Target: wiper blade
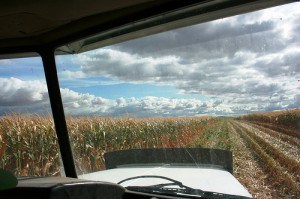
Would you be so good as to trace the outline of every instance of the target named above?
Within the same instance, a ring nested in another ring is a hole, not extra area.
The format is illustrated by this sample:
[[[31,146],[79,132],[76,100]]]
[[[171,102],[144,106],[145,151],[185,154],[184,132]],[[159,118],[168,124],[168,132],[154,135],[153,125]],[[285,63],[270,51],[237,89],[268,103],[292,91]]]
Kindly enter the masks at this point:
[[[185,197],[192,196],[196,198],[216,199],[250,199],[249,197],[234,195],[225,194],[221,193],[214,192],[204,191],[197,189],[187,189],[173,188],[161,187],[159,188],[154,185],[152,186],[130,186],[126,187],[127,190],[139,192],[148,193],[158,194],[170,196],[176,196],[181,197],[179,196]]]
[[[187,187],[183,185],[180,181],[174,180],[174,179],[163,176],[153,175],[141,175],[143,176],[138,176],[127,178],[123,180],[122,180],[116,184],[121,184],[127,181],[134,180],[134,179],[147,178],[157,178],[167,180],[171,182],[173,183],[171,184],[178,185],[180,187]]]
[[[194,189],[185,185],[184,185],[179,181],[163,176],[151,175],[145,175],[141,176],[138,176],[125,179],[117,183],[120,184],[121,184],[127,181],[128,181],[141,178],[158,178],[170,181],[170,183],[165,183],[148,186],[127,186],[126,188],[129,190],[143,192],[148,192],[154,193],[152,192],[161,193],[165,193],[174,195],[175,194],[187,194],[196,195],[200,195],[205,192],[204,191],[199,189]],[[174,188],[169,186],[177,186],[180,188]]]
[[[147,175],[143,176],[138,176],[125,179],[119,182],[118,184],[121,184],[127,181],[128,181],[141,178],[157,178],[164,179],[170,181],[170,183],[163,183],[154,185],[146,186],[129,186],[125,187],[127,190],[139,192],[150,193],[162,194],[164,195],[177,196],[192,195],[200,198],[219,199],[219,198],[226,199],[248,199],[248,197],[225,194],[215,192],[205,191],[204,191],[200,189],[195,189],[188,186],[184,185],[179,181],[163,176],[150,175]],[[173,187],[178,185],[178,188]]]
[[[182,195],[191,195],[200,196],[204,195],[205,192],[204,191],[195,189],[179,188],[165,187],[166,186],[172,186],[175,184],[169,183],[165,183],[167,184],[162,184],[150,186],[127,186],[126,189],[128,190],[140,192],[153,193],[168,195],[172,196],[177,195],[175,196]]]

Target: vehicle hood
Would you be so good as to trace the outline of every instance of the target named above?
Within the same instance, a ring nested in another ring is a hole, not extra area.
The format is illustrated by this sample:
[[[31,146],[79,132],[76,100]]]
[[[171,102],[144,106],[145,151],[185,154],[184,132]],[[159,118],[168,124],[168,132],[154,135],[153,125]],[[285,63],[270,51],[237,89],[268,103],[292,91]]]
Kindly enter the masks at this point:
[[[206,168],[179,166],[174,166],[165,165],[161,166],[133,166],[123,167],[112,169],[86,174],[79,176],[79,178],[88,180],[103,181],[117,183],[125,179],[138,176],[151,175],[168,177],[181,182],[185,185],[195,189],[200,189],[204,191],[216,192],[221,193],[248,197],[252,197],[246,189],[239,182],[232,174],[227,171],[219,169],[213,168]],[[170,182],[163,179],[153,178],[140,178],[139,179],[129,180],[121,184],[125,187],[130,186],[144,186]]]

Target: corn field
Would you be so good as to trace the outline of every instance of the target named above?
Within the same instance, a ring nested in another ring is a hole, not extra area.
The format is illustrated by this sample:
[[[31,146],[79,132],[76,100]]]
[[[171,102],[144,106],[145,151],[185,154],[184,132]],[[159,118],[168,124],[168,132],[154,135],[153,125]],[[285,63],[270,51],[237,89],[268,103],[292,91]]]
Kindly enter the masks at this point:
[[[200,133],[214,121],[207,117],[193,118],[150,118],[146,119],[130,118],[113,118],[91,117],[82,117],[78,118],[72,117],[68,117],[67,122],[74,158],[76,162],[78,174],[87,173],[104,169],[104,153],[116,150],[139,148],[183,147],[187,145],[191,140]],[[1,167],[12,171],[18,176],[49,176],[60,175],[60,158],[55,130],[51,116],[25,115],[8,115],[0,117],[0,149]]]
[[[299,124],[300,110],[245,115],[237,118],[200,117],[148,118],[137,118],[81,117],[67,117],[67,124],[78,174],[82,174],[105,169],[104,158],[104,153],[111,151],[137,148],[202,147],[223,149],[233,151],[234,167],[234,175],[255,198],[298,198],[300,188],[300,157]],[[18,176],[56,176],[61,175],[61,163],[52,116],[24,115],[13,114],[0,117],[0,151],[1,167],[14,172]]]

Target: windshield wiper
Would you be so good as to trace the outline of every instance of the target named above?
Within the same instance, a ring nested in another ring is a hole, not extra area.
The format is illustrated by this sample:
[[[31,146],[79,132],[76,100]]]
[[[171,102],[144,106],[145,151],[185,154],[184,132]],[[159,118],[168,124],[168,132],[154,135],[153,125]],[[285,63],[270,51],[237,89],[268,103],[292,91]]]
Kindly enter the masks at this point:
[[[132,191],[152,193],[157,193],[169,195],[187,194],[194,195],[200,195],[205,192],[204,191],[199,189],[194,189],[185,185],[184,185],[179,181],[166,177],[162,176],[150,175],[145,175],[141,176],[138,176],[125,179],[117,183],[121,184],[127,181],[128,181],[141,178],[158,178],[170,181],[170,183],[164,183],[148,186],[128,186],[125,188]],[[170,186],[178,186],[179,188],[168,187]]]
[[[125,187],[127,190],[139,192],[150,193],[167,195],[172,196],[177,196],[192,195],[201,198],[211,198],[216,199],[221,198],[232,199],[236,199],[238,198],[245,199],[249,197],[231,195],[214,192],[204,191],[200,189],[195,189],[188,186],[182,184],[181,182],[167,177],[154,175],[145,175],[141,176],[138,176],[125,179],[117,183],[121,184],[127,181],[128,181],[141,178],[157,178],[164,179],[170,181],[170,183],[163,183],[154,185],[146,186],[129,186]],[[174,188],[174,186],[178,186],[178,188]]]
[[[147,178],[155,178],[164,179],[169,181],[173,183],[166,183],[155,185],[153,186],[157,186],[161,185],[165,186],[172,185],[176,185],[183,188],[190,188],[190,187],[183,185],[180,181],[174,180],[174,179],[163,176],[153,175],[141,175],[143,176],[138,176],[127,178],[123,180],[122,180],[116,184],[121,184],[127,181],[134,180],[134,179]]]

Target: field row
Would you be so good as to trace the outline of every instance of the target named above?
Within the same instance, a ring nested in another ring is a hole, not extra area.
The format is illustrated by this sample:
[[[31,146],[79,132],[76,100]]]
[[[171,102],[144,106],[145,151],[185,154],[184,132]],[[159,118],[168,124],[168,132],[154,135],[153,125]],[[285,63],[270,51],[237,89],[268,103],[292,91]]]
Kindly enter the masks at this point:
[[[300,147],[300,141],[299,137],[298,139],[294,136],[290,136],[290,135],[285,133],[285,131],[280,130],[270,127],[266,127],[266,125],[262,125],[261,123],[252,123],[251,121],[251,126],[252,126],[269,135],[283,141],[291,144],[297,147]],[[284,129],[287,130],[289,129]]]
[[[295,137],[300,139],[300,131],[298,130],[289,129],[289,128],[269,123],[267,123],[259,122],[255,121],[250,122],[259,126],[263,127],[276,131],[281,132],[281,134],[284,134],[290,136]]]
[[[250,192],[255,198],[271,198],[282,197],[290,194],[294,195],[299,187],[297,177],[299,173],[299,163],[293,159],[293,156],[288,156],[285,154],[294,154],[292,152],[300,148],[289,143],[284,143],[292,146],[285,151],[283,151],[282,144],[277,144],[285,141],[280,140],[280,135],[277,139],[266,134],[251,124],[248,124],[227,119],[217,120],[215,125],[203,132],[198,138],[191,142],[189,146],[194,147],[203,147],[224,149],[232,151],[234,156],[234,175]]]
[[[251,135],[255,136],[256,140],[262,144],[262,145],[269,146],[268,148],[273,150],[276,151],[280,151],[281,154],[291,159],[297,163],[300,164],[300,151],[298,139],[293,137],[287,136],[279,132],[273,131],[266,129],[264,129],[259,126],[258,127],[249,123],[239,122],[239,125],[243,128],[249,132],[251,132]],[[282,136],[277,136],[277,135],[281,135]]]
[[[232,137],[234,137],[236,147],[233,151],[234,155],[234,175],[247,189],[251,193],[254,198],[261,198],[268,199],[275,198],[272,196],[277,195],[276,188],[271,185],[267,180],[269,178],[267,173],[262,168],[259,161],[254,157],[252,149],[250,151],[247,142],[240,135],[237,131],[239,131],[233,125],[230,121],[229,126]]]
[[[268,177],[265,182],[273,187],[274,191],[273,195],[279,196],[294,195],[299,194],[300,186],[299,182],[300,170],[299,160],[295,159],[292,155],[295,151],[298,156],[299,154],[299,148],[290,144],[291,143],[285,143],[291,147],[289,148],[284,148],[278,143],[285,142],[275,137],[273,137],[261,131],[254,126],[247,124],[235,121],[232,126],[244,141],[247,147],[251,150],[253,157],[258,163]]]

